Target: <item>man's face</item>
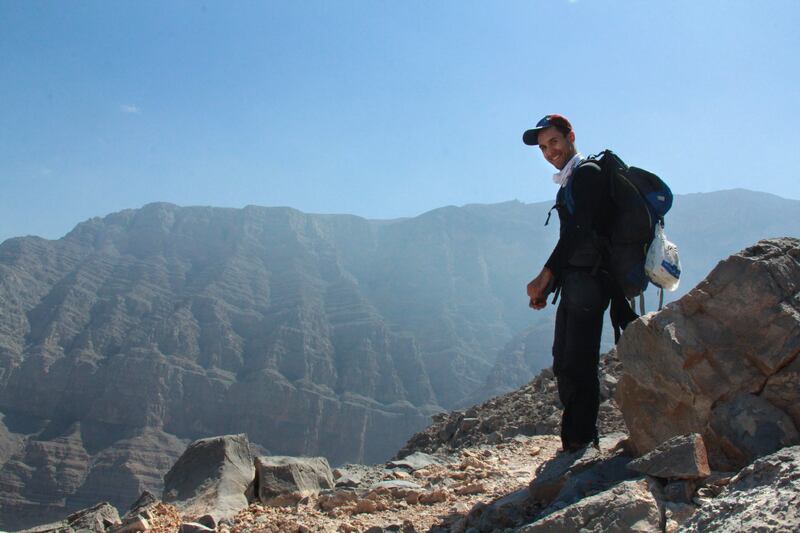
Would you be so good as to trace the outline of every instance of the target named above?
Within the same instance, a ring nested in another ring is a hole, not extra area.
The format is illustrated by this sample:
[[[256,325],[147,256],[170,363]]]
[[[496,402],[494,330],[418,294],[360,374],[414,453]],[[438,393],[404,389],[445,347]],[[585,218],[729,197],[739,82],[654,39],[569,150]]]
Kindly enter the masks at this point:
[[[575,137],[574,132],[570,131],[566,136],[554,127],[550,127],[543,130],[538,133],[538,144],[545,159],[551,164],[559,170],[562,170],[568,161],[574,156],[576,152],[574,144]]]

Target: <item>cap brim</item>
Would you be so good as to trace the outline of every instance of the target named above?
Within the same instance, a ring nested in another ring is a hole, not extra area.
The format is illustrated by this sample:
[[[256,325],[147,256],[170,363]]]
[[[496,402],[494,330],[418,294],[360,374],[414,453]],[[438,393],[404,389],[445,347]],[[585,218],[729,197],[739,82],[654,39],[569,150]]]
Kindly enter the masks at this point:
[[[534,128],[528,130],[524,132],[523,137],[523,141],[526,145],[533,146],[538,145],[538,133],[545,128]]]

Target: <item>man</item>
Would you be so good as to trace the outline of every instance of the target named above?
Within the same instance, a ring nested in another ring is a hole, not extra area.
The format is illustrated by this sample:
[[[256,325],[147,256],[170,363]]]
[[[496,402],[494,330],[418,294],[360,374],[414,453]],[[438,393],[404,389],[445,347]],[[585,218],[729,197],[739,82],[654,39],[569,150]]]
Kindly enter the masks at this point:
[[[563,451],[575,452],[591,444],[598,445],[597,419],[599,403],[598,365],[603,316],[613,290],[613,283],[605,267],[601,243],[609,228],[610,204],[608,181],[597,164],[583,159],[575,148],[575,134],[569,121],[564,116],[552,114],[546,116],[523,135],[523,143],[533,146],[538,145],[545,159],[558,170],[553,179],[560,186],[556,202],[560,223],[559,240],[541,272],[526,286],[531,308],[537,310],[544,309],[549,292],[560,290],[560,302],[557,309],[553,348],[553,369],[557,380],[559,397],[564,407],[561,429]]]

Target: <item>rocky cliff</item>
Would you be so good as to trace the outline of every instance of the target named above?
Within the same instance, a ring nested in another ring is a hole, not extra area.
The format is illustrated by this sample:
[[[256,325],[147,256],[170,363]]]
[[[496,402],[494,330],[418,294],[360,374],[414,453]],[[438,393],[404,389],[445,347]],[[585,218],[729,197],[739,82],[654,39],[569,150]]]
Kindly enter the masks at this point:
[[[570,454],[558,450],[557,428],[560,411],[552,373],[547,369],[519,390],[465,410],[437,416],[432,426],[414,436],[392,461],[372,466],[349,464],[332,471],[326,459],[264,455],[241,434],[200,439],[190,444],[166,475],[162,500],[145,492],[122,518],[109,504],[97,503],[58,522],[38,527],[28,533],[75,531],[122,533],[131,531],[316,532],[381,533],[385,532],[596,531],[758,531],[795,532],[800,526],[800,447],[792,418],[800,390],[796,385],[798,284],[800,280],[800,239],[765,240],[725,260],[695,289],[662,311],[643,317],[627,329],[617,349],[601,358],[601,438],[599,444]],[[656,382],[649,395],[634,396]]]
[[[548,364],[551,314],[532,314],[525,305],[523,287],[551,249],[556,232],[541,225],[549,204],[506,203],[490,206],[446,207],[409,220],[373,221],[343,215],[310,215],[286,208],[217,209],[156,204],[87,221],[57,242],[30,237],[11,239],[0,245],[0,525],[13,528],[107,499],[122,509],[144,489],[159,491],[163,474],[191,440],[210,435],[245,432],[261,451],[284,454],[321,454],[335,464],[347,461],[375,461],[391,456],[408,436],[424,427],[431,414],[508,391]],[[800,203],[742,191],[685,197],[694,209],[670,217],[669,236],[696,255],[684,254],[688,279],[724,254],[718,251],[761,230],[756,222],[722,240],[713,236],[733,218],[769,221],[771,231],[800,234]],[[751,209],[733,209],[743,201],[753,204]]]

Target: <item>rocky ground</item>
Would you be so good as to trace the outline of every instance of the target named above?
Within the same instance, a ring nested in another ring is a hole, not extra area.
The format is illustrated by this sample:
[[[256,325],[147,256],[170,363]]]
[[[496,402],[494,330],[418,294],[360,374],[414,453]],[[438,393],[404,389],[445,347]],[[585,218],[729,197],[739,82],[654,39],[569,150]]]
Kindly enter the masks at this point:
[[[359,480],[355,487],[337,489],[306,498],[295,506],[271,507],[256,503],[243,510],[230,522],[219,526],[220,531],[237,532],[366,532],[377,533],[383,531],[462,531],[466,528],[469,512],[518,491],[526,489],[538,467],[555,456],[560,444],[555,435],[529,437],[519,436],[495,445],[479,444],[452,453],[433,456],[439,461],[417,469],[405,466],[378,465],[374,466],[350,465],[337,470],[340,480],[345,477]],[[181,522],[174,507],[166,504],[160,504],[153,516],[159,516],[160,524],[171,523],[174,532],[179,529]]]

